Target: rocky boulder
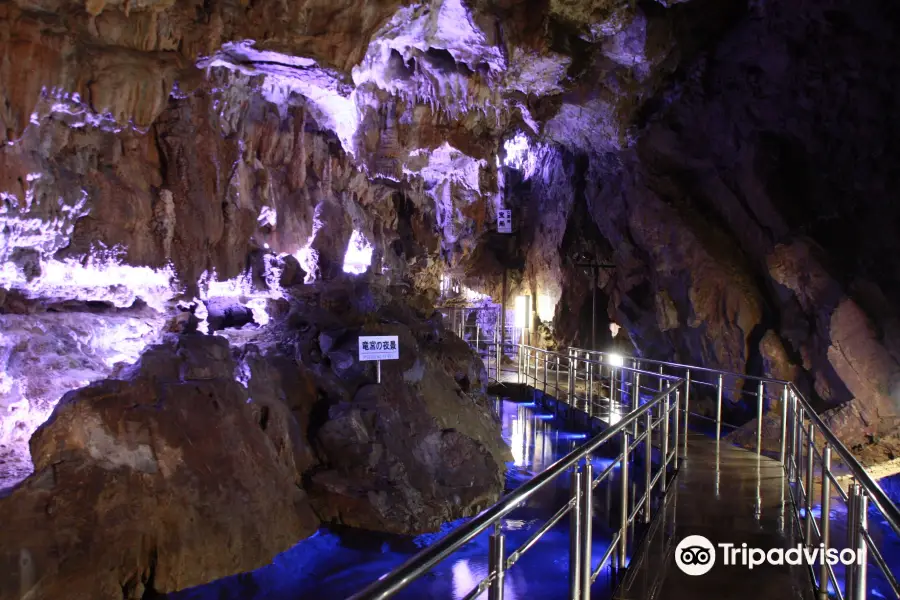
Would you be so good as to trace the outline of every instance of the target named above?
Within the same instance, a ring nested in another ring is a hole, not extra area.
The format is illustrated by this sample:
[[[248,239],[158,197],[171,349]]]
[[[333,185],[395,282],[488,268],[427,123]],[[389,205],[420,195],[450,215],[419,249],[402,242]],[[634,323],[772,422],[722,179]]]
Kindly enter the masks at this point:
[[[434,531],[446,522],[475,514],[498,499],[503,490],[503,465],[491,452],[490,444],[477,439],[471,431],[486,414],[478,410],[468,397],[462,396],[455,404],[459,412],[451,412],[451,405],[443,404],[436,415],[423,394],[392,377],[382,385],[372,384],[361,388],[352,401],[331,407],[328,420],[318,432],[315,442],[328,461],[326,468],[314,473],[310,490],[314,506],[323,519],[350,526],[402,534],[415,534]],[[448,427],[452,419],[461,428]]]
[[[214,337],[181,335],[151,348],[117,380],[106,380],[67,394],[30,441],[36,473],[0,502],[0,526],[4,541],[0,559],[0,598],[42,598],[99,599],[142,598],[147,590],[165,593],[263,566],[275,555],[316,530],[318,522],[307,501],[248,401],[247,389],[236,380],[227,340]]]
[[[474,514],[498,499],[504,488],[505,463],[513,458],[502,438],[500,425],[485,392],[487,379],[483,363],[465,343],[444,328],[440,314],[412,309],[410,300],[374,282],[346,280],[294,291],[293,306],[287,321],[275,327],[287,329],[279,351],[290,347],[314,375],[321,398],[309,415],[309,432],[319,463],[308,472],[309,492],[315,510],[323,521],[377,531],[406,534],[436,531],[443,523]],[[377,383],[375,363],[358,361],[358,339],[360,334],[398,336],[401,358],[382,362],[381,384]]]

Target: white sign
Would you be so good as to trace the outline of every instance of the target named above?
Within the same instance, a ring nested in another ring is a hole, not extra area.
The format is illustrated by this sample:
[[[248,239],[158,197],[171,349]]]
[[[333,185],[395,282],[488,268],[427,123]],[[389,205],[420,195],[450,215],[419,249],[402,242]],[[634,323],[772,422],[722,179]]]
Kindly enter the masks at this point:
[[[497,225],[497,231],[500,233],[512,233],[512,213],[511,209],[502,209],[498,210]]]
[[[359,336],[359,361],[367,361],[394,360],[399,359],[399,345],[398,336]]]

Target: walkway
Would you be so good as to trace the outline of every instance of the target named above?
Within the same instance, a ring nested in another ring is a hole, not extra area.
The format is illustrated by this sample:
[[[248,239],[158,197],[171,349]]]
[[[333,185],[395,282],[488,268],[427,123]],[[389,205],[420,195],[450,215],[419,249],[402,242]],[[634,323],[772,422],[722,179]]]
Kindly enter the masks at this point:
[[[634,600],[813,600],[812,574],[823,588],[835,589],[838,599],[900,598],[900,585],[888,558],[892,540],[900,539],[900,511],[817,415],[815,410],[791,382],[700,367],[577,349],[560,352],[520,345],[516,381],[534,389],[536,403],[571,420],[584,415],[597,434],[564,458],[369,587],[352,596],[353,600],[386,600],[429,578],[466,549],[472,539],[490,533],[487,567],[469,586],[448,597],[457,599],[551,598]],[[690,430],[691,426],[715,431],[716,438],[728,424],[721,417],[725,399],[757,408],[759,424],[768,411],[781,425],[781,435],[769,440],[777,460],[767,457],[761,427],[756,427],[755,452]],[[802,543],[807,549],[851,550],[866,558],[864,567],[809,569],[804,565],[749,565],[733,556],[752,550],[793,549]],[[571,480],[558,512],[526,541],[512,538],[503,517],[559,478]],[[691,544],[709,548],[715,559],[709,571],[687,575],[677,547],[689,536],[703,536]],[[541,536],[560,530],[570,542],[567,549],[553,551],[553,560],[535,568],[520,561],[541,549]],[[846,465],[852,484],[845,489],[829,484],[841,474],[832,458]],[[567,565],[567,573],[550,573],[550,565]],[[796,475],[798,482],[790,487],[785,473]],[[555,577],[561,585],[553,590],[546,583]],[[497,373],[502,382],[512,377]]]
[[[793,547],[797,543],[796,524],[790,509],[790,493],[782,466],[776,461],[724,442],[720,443],[699,434],[690,434],[687,454],[667,503],[666,518],[645,542],[644,551],[635,557],[634,568],[615,596],[615,600],[690,600],[706,598],[726,600],[763,599],[776,600],[811,599],[813,595],[808,575],[800,567],[763,565],[750,570],[744,567],[723,565],[721,550],[710,573],[700,576],[685,575],[675,563],[675,546],[688,535],[703,535],[715,545],[729,543],[765,549]]]

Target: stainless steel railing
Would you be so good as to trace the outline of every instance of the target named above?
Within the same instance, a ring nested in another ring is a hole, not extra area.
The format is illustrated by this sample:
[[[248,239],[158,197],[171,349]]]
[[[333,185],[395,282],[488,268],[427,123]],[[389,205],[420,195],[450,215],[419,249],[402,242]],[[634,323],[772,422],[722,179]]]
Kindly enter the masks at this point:
[[[634,523],[639,517],[646,523],[650,523],[654,494],[664,494],[678,463],[680,440],[683,430],[679,421],[679,395],[685,381],[674,377],[647,373],[660,379],[659,390],[638,408],[622,415],[617,422],[475,517],[354,596],[352,600],[371,600],[389,598],[481,534],[492,528],[488,560],[488,575],[462,598],[470,600],[488,591],[490,600],[503,600],[505,574],[555,526],[568,515],[570,520],[569,581],[570,598],[590,599],[590,586],[609,562],[620,568],[626,567],[628,546],[633,540]],[[501,525],[502,519],[540,490],[567,474],[570,478],[570,499],[517,549],[509,552]],[[619,494],[620,512],[619,527],[600,559],[595,561],[592,555],[593,491],[608,478],[607,485],[613,485],[612,474],[617,465],[620,469]],[[618,454],[598,476],[594,474],[591,456],[601,448],[608,448],[612,441],[619,441]],[[643,495],[629,493],[635,476],[628,467],[642,450]],[[556,360],[574,376],[575,368],[568,369],[568,355],[540,351]],[[659,454],[658,466],[653,464],[654,448]],[[634,369],[619,367],[630,373]]]
[[[874,539],[868,516],[871,508],[890,526],[890,534],[900,537],[900,511],[847,448],[824,423],[793,383],[775,379],[731,373],[720,370],[634,357],[622,357],[622,362],[631,364],[637,372],[649,368],[684,379],[683,421],[686,432],[691,418],[708,418],[690,410],[691,395],[705,387],[715,389],[715,426],[717,439],[721,437],[723,397],[728,391],[742,399],[748,396],[755,399],[756,416],[755,443],[757,454],[763,454],[763,421],[766,405],[779,409],[778,422],[777,457],[784,467],[791,489],[793,508],[804,544],[809,548],[839,549],[859,552],[862,559],[858,565],[848,567],[842,585],[832,566],[823,560],[817,571],[810,565],[809,574],[820,599],[829,598],[829,586],[839,600],[866,600],[870,587],[870,563],[878,568],[895,598],[900,599],[900,583]],[[610,361],[615,354],[574,348],[569,353],[595,362]],[[839,460],[845,473],[846,487],[839,481],[834,458]],[[831,503],[838,498],[846,507],[844,522],[839,519],[841,513]],[[831,532],[838,525],[843,526],[843,540],[836,539]],[[814,512],[818,495],[820,517],[816,520]],[[748,381],[756,392],[746,390]]]
[[[484,362],[489,379],[500,382],[502,378],[502,362],[504,353],[503,340],[505,336],[501,335],[500,305],[489,305],[487,306],[448,306],[437,308],[445,317],[448,328],[464,341],[470,345]]]

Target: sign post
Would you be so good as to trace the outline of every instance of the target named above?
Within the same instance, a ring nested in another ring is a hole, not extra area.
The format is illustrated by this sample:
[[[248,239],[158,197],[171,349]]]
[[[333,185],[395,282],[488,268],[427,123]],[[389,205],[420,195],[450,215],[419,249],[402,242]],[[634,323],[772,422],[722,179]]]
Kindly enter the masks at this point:
[[[377,361],[377,382],[381,384],[381,360],[395,360],[399,359],[399,345],[398,336],[361,336],[359,338],[359,361]]]

